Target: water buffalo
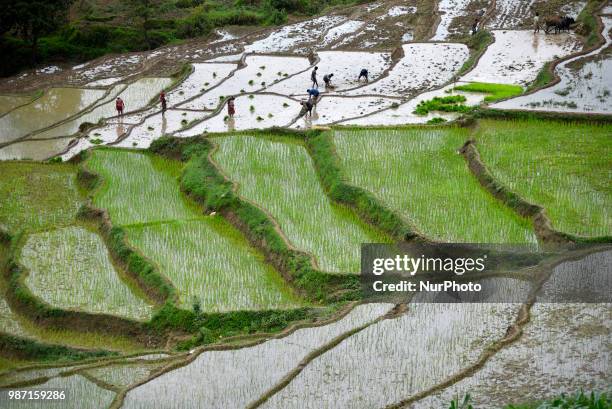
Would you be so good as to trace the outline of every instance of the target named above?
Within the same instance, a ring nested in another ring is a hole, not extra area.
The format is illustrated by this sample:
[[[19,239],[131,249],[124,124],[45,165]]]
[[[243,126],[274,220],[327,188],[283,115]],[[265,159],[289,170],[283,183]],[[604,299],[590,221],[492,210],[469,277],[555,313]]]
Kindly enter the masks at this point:
[[[559,33],[563,31],[568,31],[575,22],[574,18],[570,17],[553,16],[545,18],[545,33],[549,32],[552,27],[555,33]]]

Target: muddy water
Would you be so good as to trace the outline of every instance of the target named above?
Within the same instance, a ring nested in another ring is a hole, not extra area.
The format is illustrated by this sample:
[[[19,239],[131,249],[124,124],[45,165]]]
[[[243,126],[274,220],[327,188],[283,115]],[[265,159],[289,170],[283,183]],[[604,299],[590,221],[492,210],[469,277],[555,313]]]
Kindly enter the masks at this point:
[[[19,106],[27,103],[31,99],[30,97],[22,96],[4,95],[0,95],[0,115],[1,115]]]
[[[38,139],[59,137],[73,135],[78,131],[80,125],[85,122],[96,124],[102,119],[113,117],[117,115],[115,108],[115,97],[122,97],[126,106],[126,113],[144,108],[149,102],[157,97],[161,90],[170,85],[171,81],[169,78],[144,78],[127,85],[118,85],[113,87],[108,95],[101,104],[91,111],[72,120],[43,132],[35,134],[33,137]]]
[[[612,17],[601,17],[604,24],[603,34],[606,40],[604,46],[584,56],[573,58],[560,64],[556,69],[561,81],[557,84],[534,93],[495,104],[493,108],[571,112],[612,113],[612,57],[608,49],[612,43],[612,37],[610,33],[612,26]]]
[[[0,149],[0,160],[24,159],[37,160],[44,160],[56,155],[66,150],[73,138],[58,138],[60,139],[40,140],[26,140],[22,142],[17,142],[4,147]]]
[[[353,98],[338,96],[324,96],[313,111],[313,116],[304,116],[293,124],[291,128],[302,129],[309,128],[314,125],[324,125],[355,117],[360,117],[383,109],[391,106],[396,100],[380,97],[357,97]]]
[[[73,88],[52,88],[46,92],[46,94],[32,103],[14,110],[0,119],[0,143],[12,141],[29,133],[57,122],[65,119],[77,113],[95,102],[104,95],[105,90],[93,90]]]

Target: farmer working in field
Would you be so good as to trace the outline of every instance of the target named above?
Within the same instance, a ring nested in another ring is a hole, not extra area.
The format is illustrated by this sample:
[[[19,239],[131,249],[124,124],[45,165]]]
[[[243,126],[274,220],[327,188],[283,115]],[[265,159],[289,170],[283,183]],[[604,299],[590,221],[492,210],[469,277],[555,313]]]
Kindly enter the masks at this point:
[[[534,28],[534,34],[539,32],[540,28],[540,19],[539,14],[540,13],[536,12],[533,20]]]
[[[333,85],[331,84],[331,80],[334,74],[333,73],[329,74],[324,75],[323,79],[326,87],[327,88],[333,88]]]
[[[163,90],[160,94],[160,101],[162,109],[162,115],[164,115],[167,108],[167,104],[165,92]]]
[[[124,101],[119,97],[117,97],[116,100],[116,110],[118,114],[118,116],[123,116],[125,105]]]
[[[309,97],[308,101],[313,103],[316,107],[320,93],[317,88],[312,88],[307,90]]]
[[[477,33],[478,29],[479,20],[480,19],[476,18],[473,23],[471,31],[471,34],[474,35]]]
[[[314,88],[316,85],[317,89],[319,85],[317,79],[317,74],[318,66],[315,66],[311,74],[312,87]]]
[[[358,78],[358,82],[360,81],[362,77],[365,78],[365,82],[367,83],[369,81],[368,76],[368,70],[364,68],[360,71],[360,73]]]
[[[307,101],[301,101],[302,108],[298,116],[298,118],[300,118],[305,115],[307,114],[310,116],[312,116],[313,103],[309,100]]]
[[[233,117],[235,113],[235,105],[234,100],[235,102],[235,96],[234,98],[233,96],[228,99],[228,105],[227,103],[228,110],[228,114],[229,118],[233,118]]]

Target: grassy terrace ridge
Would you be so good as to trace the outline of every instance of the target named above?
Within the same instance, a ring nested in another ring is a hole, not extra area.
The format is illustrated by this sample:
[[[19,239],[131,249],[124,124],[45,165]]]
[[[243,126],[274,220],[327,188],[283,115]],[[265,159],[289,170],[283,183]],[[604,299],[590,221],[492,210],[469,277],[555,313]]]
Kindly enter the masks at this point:
[[[612,193],[609,186],[609,172],[612,154],[609,141],[612,126],[607,124],[571,123],[533,119],[500,121],[481,120],[476,136],[478,147],[483,161],[496,178],[510,189],[530,202],[544,207],[555,228],[563,232],[585,236],[603,236],[612,234],[612,222],[611,213]]]
[[[196,205],[181,193],[178,181],[183,166],[181,162],[143,153],[123,150],[98,149],[93,151],[86,163],[90,169],[101,174],[103,179],[101,187],[94,195],[94,202],[96,206],[108,209],[111,219],[117,226],[122,226],[127,234],[128,242],[140,249],[157,267],[158,271],[171,280],[179,292],[179,307],[190,308],[195,304],[204,312],[249,309],[291,308],[302,304],[286,285],[278,274],[263,262],[262,257],[249,248],[248,244],[232,226],[221,218],[203,215]]]
[[[336,130],[333,138],[344,169],[352,184],[371,191],[380,200],[405,217],[427,236],[437,240],[479,243],[535,243],[536,237],[527,220],[516,215],[486,192],[470,174],[464,161],[457,151],[470,136],[469,129],[453,127],[409,127],[395,130]]]
[[[510,98],[519,95],[523,92],[523,87],[516,85],[489,83],[477,82],[472,82],[467,84],[454,87],[453,90],[459,91],[483,93],[489,94],[484,99],[485,102],[493,102],[502,99]]]
[[[231,180],[237,183],[238,194],[255,203],[270,213],[293,245],[314,255],[321,269],[334,272],[355,273],[359,271],[359,244],[366,242],[389,242],[387,238],[356,218],[351,211],[330,201],[325,194],[306,149],[304,145],[294,139],[267,138],[243,135],[213,139],[220,148],[215,152],[214,159]]]

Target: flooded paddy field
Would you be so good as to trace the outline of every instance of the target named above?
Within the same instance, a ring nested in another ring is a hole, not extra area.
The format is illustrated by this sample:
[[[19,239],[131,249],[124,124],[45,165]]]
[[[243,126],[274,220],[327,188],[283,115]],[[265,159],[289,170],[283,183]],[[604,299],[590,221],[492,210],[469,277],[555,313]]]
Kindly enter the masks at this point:
[[[479,149],[483,160],[498,179],[504,184],[530,201],[544,207],[556,228],[565,232],[588,236],[597,236],[608,235],[612,230],[612,199],[609,187],[609,159],[612,154],[610,144],[611,126],[583,125],[577,124],[569,127],[561,123],[536,121],[483,121],[477,137]]]
[[[211,35],[146,51],[109,55],[86,63],[49,63],[0,82],[0,387],[64,389],[70,398],[57,407],[78,408],[447,408],[452,400],[469,393],[475,408],[505,408],[510,404],[534,403],[579,390],[610,391],[611,304],[439,304],[414,301],[404,304],[360,304],[360,244],[412,240],[524,244],[540,249],[557,239],[568,243],[596,239],[607,244],[612,233],[610,177],[610,6],[590,1],[388,0],[329,8],[323,15],[291,17],[281,26],[215,28]],[[533,17],[557,14],[575,17],[586,12],[566,33],[533,33]],[[500,292],[524,295],[537,274],[510,271]],[[90,331],[55,322],[49,314],[76,314],[82,326],[92,314],[107,318]],[[565,295],[580,288],[559,268],[542,288]],[[321,97],[311,116],[300,116],[315,65]],[[461,147],[470,140],[495,184],[487,185]],[[545,225],[525,216],[516,201],[541,206]],[[606,260],[592,259],[587,266],[598,274],[590,278],[607,282]],[[8,401],[0,394],[1,408],[43,407],[39,403]],[[30,310],[22,292],[31,292],[42,311]],[[471,36],[470,28],[476,18],[486,35]],[[117,116],[115,98],[125,100],[125,115]],[[460,101],[452,107],[431,103],[450,97]],[[168,108],[163,114],[159,95],[164,89]],[[234,97],[235,115],[228,115],[228,97]],[[329,88],[322,76],[334,73]],[[316,145],[329,136],[330,146]],[[515,86],[508,95],[498,89]],[[368,81],[358,77],[367,68]]]
[[[457,152],[468,136],[465,130],[458,128],[448,128],[439,130],[385,131],[335,131],[334,140],[345,171],[351,183],[369,190],[412,222],[421,231],[433,238],[440,240],[477,243],[493,240],[499,243],[535,243],[535,236],[528,223],[499,205],[478,183],[470,174],[465,161]],[[379,178],[380,174],[388,175],[384,181]],[[392,181],[402,180],[401,184]]]
[[[321,268],[328,271],[347,273],[355,273],[359,271],[359,255],[357,243],[385,240],[386,239],[358,221],[349,211],[332,203],[326,196],[314,170],[312,162],[304,146],[288,141],[275,140],[246,136],[237,136],[213,139],[220,146],[214,158],[231,180],[237,183],[238,193],[247,199],[261,206],[272,215],[288,238],[295,246],[314,255]]]
[[[286,308],[300,305],[300,301],[285,285],[278,273],[263,263],[262,257],[250,249],[246,241],[229,223],[218,217],[204,216],[200,210],[181,193],[177,178],[181,172],[181,163],[143,154],[117,150],[96,150],[87,162],[88,167],[102,176],[104,185],[94,196],[95,205],[108,211],[113,222],[126,227],[128,241],[154,262],[160,270],[179,290],[181,304],[188,308],[197,300],[204,311],[223,311],[234,309]]]

